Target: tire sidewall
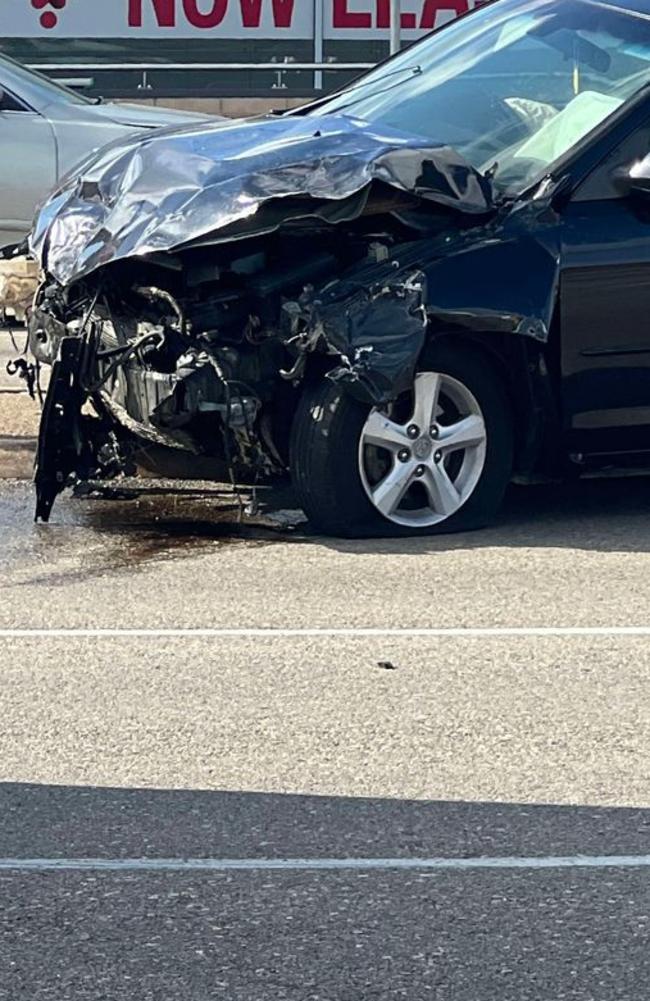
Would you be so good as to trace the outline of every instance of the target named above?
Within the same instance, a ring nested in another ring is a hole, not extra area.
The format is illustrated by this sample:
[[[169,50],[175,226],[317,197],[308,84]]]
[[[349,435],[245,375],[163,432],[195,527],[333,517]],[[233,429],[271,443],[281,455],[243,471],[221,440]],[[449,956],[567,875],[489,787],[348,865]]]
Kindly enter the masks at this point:
[[[421,527],[400,526],[383,517],[372,504],[363,486],[359,468],[359,445],[363,429],[371,408],[358,402],[328,380],[307,390],[296,417],[292,446],[292,476],[302,504],[317,530],[348,537],[371,537],[375,536],[410,537],[456,532],[483,527],[495,516],[511,476],[513,463],[513,417],[507,394],[498,370],[486,353],[467,344],[442,340],[427,346],[421,357],[417,372],[433,371],[448,375],[467,387],[478,403],[485,422],[487,435],[484,467],[475,489],[463,506],[451,517],[433,526]]]

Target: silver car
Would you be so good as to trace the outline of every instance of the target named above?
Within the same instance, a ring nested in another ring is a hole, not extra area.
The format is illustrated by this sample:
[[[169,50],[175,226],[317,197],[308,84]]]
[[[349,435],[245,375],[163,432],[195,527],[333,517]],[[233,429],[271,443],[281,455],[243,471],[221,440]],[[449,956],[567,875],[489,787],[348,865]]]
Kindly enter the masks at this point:
[[[0,234],[0,247],[19,241],[29,232],[36,209],[61,177],[89,154],[113,140],[138,130],[205,120],[207,116],[187,112],[129,104],[105,103],[87,98],[5,56],[0,56]]]

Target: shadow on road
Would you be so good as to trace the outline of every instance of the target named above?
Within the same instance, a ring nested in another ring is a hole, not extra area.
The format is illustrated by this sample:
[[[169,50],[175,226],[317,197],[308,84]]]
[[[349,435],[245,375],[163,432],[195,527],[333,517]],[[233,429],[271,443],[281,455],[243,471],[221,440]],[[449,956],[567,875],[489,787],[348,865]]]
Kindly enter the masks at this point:
[[[527,487],[511,487],[496,524],[476,532],[405,539],[342,540],[316,536],[304,525],[289,535],[253,519],[238,523],[236,505],[215,501],[211,504],[178,497],[144,498],[137,509],[132,502],[85,502],[84,521],[96,530],[129,529],[135,534],[149,537],[152,547],[156,549],[156,540],[190,546],[203,542],[245,539],[250,541],[269,542],[281,537],[296,543],[324,545],[347,552],[418,553],[501,546],[514,547],[576,548],[598,551],[650,551],[648,520],[650,509],[650,478],[631,477],[622,479],[581,481],[573,484]],[[270,508],[279,506],[270,498]]]
[[[104,502],[95,506],[87,501],[83,515],[85,522],[98,531],[129,528],[132,533],[147,537],[154,552],[157,543],[189,548],[208,542],[246,539],[250,541],[269,542],[282,538],[293,543],[323,545],[345,552],[378,553],[418,553],[494,547],[530,547],[587,549],[599,552],[650,552],[648,520],[650,509],[650,477],[629,477],[620,479],[586,480],[571,484],[510,488],[496,524],[476,532],[405,539],[342,540],[313,535],[307,526],[299,526],[297,531],[287,534],[251,520],[238,525],[236,506],[202,502],[199,508],[181,497],[144,500],[137,511],[133,504]]]
[[[513,548],[564,548],[602,552],[650,552],[650,532],[647,527],[650,508],[650,477],[637,477],[583,480],[572,483],[510,488],[496,522],[488,527],[474,532],[442,535],[416,539],[360,540],[318,540],[346,552],[419,553],[504,547]]]
[[[648,853],[650,844],[650,809],[478,802],[440,802],[247,792],[78,787],[0,782],[0,857],[281,857],[428,857],[574,855],[619,855]]]
[[[374,1001],[437,998],[441,1001],[639,1001],[648,994],[647,869],[437,872],[163,872],[0,872],[0,965],[0,997],[17,1001],[156,998],[201,1001],[221,996],[231,1001]],[[407,856],[631,854],[647,852],[650,811],[486,803],[436,803],[226,792],[126,790],[7,784],[0,787],[0,857],[386,857]]]

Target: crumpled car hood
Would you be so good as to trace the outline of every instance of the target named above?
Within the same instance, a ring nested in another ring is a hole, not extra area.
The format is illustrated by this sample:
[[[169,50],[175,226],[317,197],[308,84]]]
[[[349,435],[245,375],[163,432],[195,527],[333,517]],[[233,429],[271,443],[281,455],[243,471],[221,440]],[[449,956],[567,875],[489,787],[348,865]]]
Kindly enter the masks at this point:
[[[322,207],[337,205],[379,182],[466,214],[481,215],[493,210],[492,183],[449,147],[431,145],[420,137],[342,116],[311,117],[289,116],[165,130],[120,140],[94,155],[51,196],[38,215],[30,244],[44,269],[64,286],[109,263],[133,256],[173,250],[204,237],[232,238],[227,229],[239,224],[237,236],[270,230],[260,211],[271,202],[287,199],[285,218],[323,214]],[[273,226],[281,225],[283,212],[275,213]]]

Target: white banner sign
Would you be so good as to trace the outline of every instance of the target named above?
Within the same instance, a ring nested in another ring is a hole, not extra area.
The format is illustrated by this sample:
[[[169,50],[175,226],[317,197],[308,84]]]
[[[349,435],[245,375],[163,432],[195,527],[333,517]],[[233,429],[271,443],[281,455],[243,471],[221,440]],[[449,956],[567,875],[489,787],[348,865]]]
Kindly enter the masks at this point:
[[[314,0],[0,0],[0,34],[4,37],[38,38],[43,37],[120,39],[155,38],[177,39],[216,37],[230,39],[259,38],[271,39],[312,38],[314,33]],[[324,0],[325,37],[335,39],[388,38],[390,24],[390,0]],[[402,0],[402,27],[405,38],[413,38],[480,4],[481,0]]]

